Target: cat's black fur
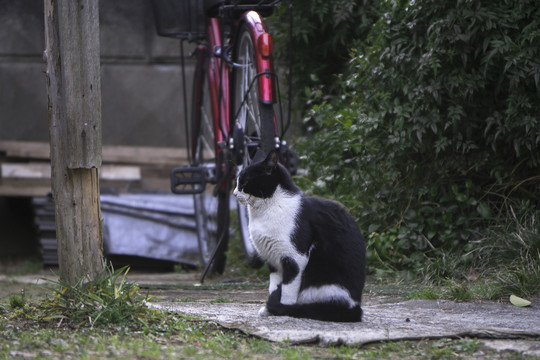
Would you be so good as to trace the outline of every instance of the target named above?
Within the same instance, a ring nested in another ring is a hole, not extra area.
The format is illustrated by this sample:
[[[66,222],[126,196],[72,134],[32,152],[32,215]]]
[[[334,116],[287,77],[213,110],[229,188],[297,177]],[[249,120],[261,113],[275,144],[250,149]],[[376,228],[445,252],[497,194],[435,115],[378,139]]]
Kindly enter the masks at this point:
[[[353,218],[343,206],[333,201],[315,197],[304,197],[299,189],[293,182],[287,170],[279,164],[276,152],[272,151],[266,157],[259,152],[251,165],[241,171],[237,180],[237,186],[234,192],[240,202],[248,205],[250,220],[250,231],[253,243],[259,254],[268,264],[271,270],[270,281],[270,294],[265,308],[260,311],[261,315],[284,315],[328,321],[353,322],[360,321],[362,317],[361,300],[365,277],[365,248],[362,234]]]

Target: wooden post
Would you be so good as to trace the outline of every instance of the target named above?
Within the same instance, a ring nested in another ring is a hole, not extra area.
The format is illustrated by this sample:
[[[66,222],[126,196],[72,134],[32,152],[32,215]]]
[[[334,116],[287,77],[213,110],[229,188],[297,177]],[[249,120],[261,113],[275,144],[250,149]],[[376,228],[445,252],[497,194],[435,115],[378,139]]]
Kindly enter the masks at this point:
[[[48,111],[50,129],[51,179],[55,209],[60,280],[73,285],[84,276],[92,281],[103,269],[101,217],[98,169],[101,164],[101,104],[99,23],[98,0],[44,0],[46,49],[45,56],[47,65]]]

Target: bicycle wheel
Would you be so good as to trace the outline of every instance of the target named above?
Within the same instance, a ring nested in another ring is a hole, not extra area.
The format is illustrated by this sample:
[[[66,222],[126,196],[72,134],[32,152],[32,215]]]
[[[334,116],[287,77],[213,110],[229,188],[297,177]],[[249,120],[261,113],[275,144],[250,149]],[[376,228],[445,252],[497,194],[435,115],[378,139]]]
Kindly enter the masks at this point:
[[[233,71],[233,83],[234,87],[233,98],[233,116],[237,115],[236,122],[240,123],[244,131],[245,141],[244,157],[238,171],[249,164],[253,158],[257,150],[262,149],[266,154],[274,147],[276,135],[274,124],[274,115],[273,104],[264,103],[259,100],[257,81],[257,69],[254,50],[255,41],[252,36],[247,25],[243,24],[240,28],[236,42],[233,60],[236,65]],[[248,229],[249,223],[248,212],[246,206],[239,204],[237,206],[241,236],[247,260],[251,266],[257,268],[264,265],[253,245]]]
[[[224,151],[219,151],[216,155],[208,78],[205,63],[207,55],[205,50],[197,50],[203,53],[198,54],[198,58],[194,81],[192,116],[192,158],[193,166],[204,168],[210,182],[216,184],[215,188],[209,186],[201,193],[193,195],[201,267],[206,268],[211,260],[212,254],[216,252],[213,262],[208,272],[222,274],[225,266],[229,231],[230,189],[231,184],[230,180],[224,180],[225,164]]]

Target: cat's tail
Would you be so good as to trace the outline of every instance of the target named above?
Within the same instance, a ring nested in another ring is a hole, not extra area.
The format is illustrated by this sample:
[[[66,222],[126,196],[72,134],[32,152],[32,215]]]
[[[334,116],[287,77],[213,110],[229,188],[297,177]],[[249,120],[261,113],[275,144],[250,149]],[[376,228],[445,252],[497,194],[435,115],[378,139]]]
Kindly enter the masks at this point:
[[[269,313],[273,315],[282,316],[290,316],[300,318],[307,318],[324,321],[345,322],[360,322],[362,318],[362,310],[360,304],[350,308],[348,304],[339,302],[319,303],[284,305],[278,302],[268,301],[266,306]]]

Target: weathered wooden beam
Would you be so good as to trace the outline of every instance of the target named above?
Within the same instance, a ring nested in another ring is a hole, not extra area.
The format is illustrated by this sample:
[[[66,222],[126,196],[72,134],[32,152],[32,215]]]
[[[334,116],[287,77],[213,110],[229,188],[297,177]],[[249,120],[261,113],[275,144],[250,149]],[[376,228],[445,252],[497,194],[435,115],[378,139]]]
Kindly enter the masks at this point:
[[[187,150],[183,148],[136,146],[106,145],[102,145],[102,159],[103,163],[117,163],[140,164],[165,165],[170,165],[179,166],[187,163]],[[9,158],[23,158],[41,160],[46,160],[50,159],[50,143],[40,142],[8,141],[0,141],[0,157],[3,155]]]
[[[21,179],[51,179],[51,167],[48,163],[42,162],[40,163],[8,163],[0,164],[0,177],[4,179],[8,178]],[[100,169],[100,180],[133,181],[137,181],[141,180],[141,168],[137,166],[103,165]]]
[[[60,60],[60,68],[62,76],[63,109],[66,120],[65,124],[64,155],[67,167],[74,169],[97,167],[101,165],[101,101],[99,25],[98,0],[79,0],[75,1],[55,0],[59,30]]]
[[[51,188],[51,181],[49,180],[46,181],[42,179],[6,179],[0,178],[0,196],[8,196],[41,197],[45,196],[50,192]]]
[[[101,164],[101,117],[99,25],[98,0],[45,0],[45,31],[48,96],[48,112],[50,132],[51,180],[55,208],[60,280],[70,284],[76,284],[81,278],[94,279],[103,269],[101,213],[100,205],[98,168]]]

